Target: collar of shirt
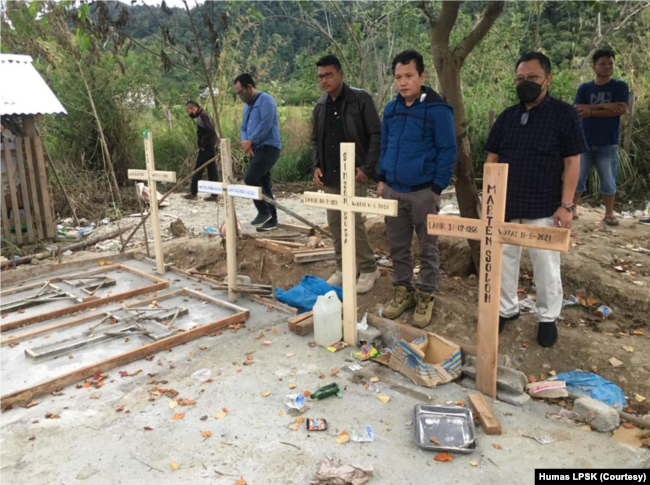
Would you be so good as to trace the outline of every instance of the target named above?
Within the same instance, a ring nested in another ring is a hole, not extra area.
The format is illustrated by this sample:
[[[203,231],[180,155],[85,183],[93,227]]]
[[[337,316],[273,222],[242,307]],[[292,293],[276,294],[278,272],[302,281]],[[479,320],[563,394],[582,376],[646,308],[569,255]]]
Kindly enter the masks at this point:
[[[522,113],[528,111],[530,112],[539,111],[543,109],[547,106],[548,106],[550,98],[551,98],[550,93],[547,91],[546,95],[542,101],[540,103],[529,110],[528,110],[523,102],[518,103],[520,113]]]

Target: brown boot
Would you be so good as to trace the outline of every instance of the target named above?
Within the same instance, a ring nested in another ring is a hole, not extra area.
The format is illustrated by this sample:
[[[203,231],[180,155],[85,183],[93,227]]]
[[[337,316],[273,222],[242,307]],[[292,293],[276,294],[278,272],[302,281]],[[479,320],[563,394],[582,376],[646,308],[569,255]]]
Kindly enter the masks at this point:
[[[413,326],[420,328],[428,326],[431,320],[435,302],[435,298],[433,293],[428,293],[416,290],[415,296],[416,304],[416,309],[413,315]]]
[[[395,295],[393,299],[384,309],[383,316],[389,319],[394,319],[400,316],[406,310],[414,307],[416,303],[413,290],[409,290],[403,286],[395,286]]]

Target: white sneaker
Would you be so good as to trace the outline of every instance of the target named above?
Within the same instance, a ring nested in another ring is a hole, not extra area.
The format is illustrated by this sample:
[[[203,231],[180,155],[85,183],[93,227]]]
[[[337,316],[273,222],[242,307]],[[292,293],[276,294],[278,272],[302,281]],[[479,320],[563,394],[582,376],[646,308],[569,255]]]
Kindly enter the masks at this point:
[[[328,285],[335,286],[341,286],[343,281],[342,276],[342,272],[337,270],[332,276],[331,275],[327,281],[326,281]]]
[[[361,273],[357,281],[357,294],[363,294],[369,292],[374,286],[375,282],[379,279],[381,275],[378,268],[375,272],[371,273]]]

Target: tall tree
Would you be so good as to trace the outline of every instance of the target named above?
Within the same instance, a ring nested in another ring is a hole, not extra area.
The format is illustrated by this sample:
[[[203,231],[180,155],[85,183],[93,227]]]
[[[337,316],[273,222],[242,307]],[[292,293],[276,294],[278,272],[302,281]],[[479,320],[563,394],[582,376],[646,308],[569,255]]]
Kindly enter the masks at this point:
[[[426,2],[422,1],[417,5],[427,20],[429,29],[430,45],[441,92],[454,107],[454,117],[458,149],[458,155],[454,170],[456,178],[456,191],[461,217],[480,218],[480,204],[473,170],[470,144],[468,138],[467,121],[463,99],[460,73],[466,59],[475,47],[483,40],[503,11],[505,1],[489,1],[470,33],[453,46],[450,45],[450,37],[458,16],[462,1],[444,1],[438,14],[434,15]],[[474,264],[478,269],[479,263],[480,242],[476,241],[469,241]]]

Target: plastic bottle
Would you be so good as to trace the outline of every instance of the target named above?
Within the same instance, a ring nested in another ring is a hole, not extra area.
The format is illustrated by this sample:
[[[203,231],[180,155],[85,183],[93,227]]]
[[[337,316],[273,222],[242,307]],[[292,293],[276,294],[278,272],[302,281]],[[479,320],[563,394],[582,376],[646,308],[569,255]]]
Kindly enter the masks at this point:
[[[310,398],[313,400],[320,400],[336,395],[340,395],[340,390],[337,383],[333,383],[326,386],[320,388],[312,394],[311,394]]]
[[[342,320],[341,311],[342,305],[335,291],[331,291],[326,294],[318,297],[313,309],[314,317],[314,341],[319,345],[326,348],[341,340],[342,336]]]

